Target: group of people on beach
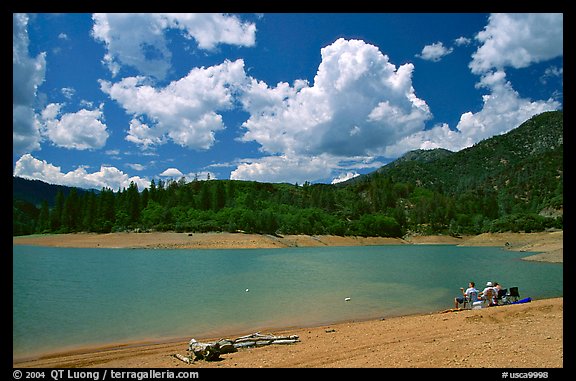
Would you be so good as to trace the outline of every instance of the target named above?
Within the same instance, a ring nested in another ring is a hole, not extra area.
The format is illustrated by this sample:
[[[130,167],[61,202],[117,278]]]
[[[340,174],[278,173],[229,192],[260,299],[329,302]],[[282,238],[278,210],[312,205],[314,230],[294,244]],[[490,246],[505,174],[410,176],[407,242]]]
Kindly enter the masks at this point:
[[[455,297],[454,302],[455,308],[458,309],[461,303],[465,308],[467,303],[472,303],[476,301],[486,301],[488,304],[488,306],[493,306],[498,304],[498,298],[499,294],[502,289],[501,285],[497,282],[488,281],[485,287],[482,291],[478,291],[475,287],[475,282],[470,281],[466,290],[462,286],[460,290],[463,295]]]

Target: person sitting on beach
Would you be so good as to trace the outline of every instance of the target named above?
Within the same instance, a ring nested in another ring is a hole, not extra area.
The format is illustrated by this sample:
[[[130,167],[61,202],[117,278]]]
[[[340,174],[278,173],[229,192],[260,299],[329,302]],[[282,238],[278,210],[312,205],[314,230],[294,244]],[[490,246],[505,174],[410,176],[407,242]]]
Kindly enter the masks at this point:
[[[457,309],[459,308],[459,304],[463,304],[464,308],[466,306],[466,302],[470,299],[470,295],[474,293],[477,295],[478,291],[475,287],[475,283],[471,281],[468,285],[468,287],[465,291],[462,287],[460,289],[462,293],[462,295],[463,296],[455,297],[454,301],[456,310]]]
[[[494,285],[495,297],[495,302],[497,305],[501,303],[502,301],[502,299],[505,295],[507,291],[507,290],[502,288],[502,287],[498,282],[494,282],[493,285]]]
[[[493,285],[494,289],[496,292],[497,294],[501,289],[502,291],[502,286],[497,282],[493,282]]]
[[[496,299],[498,292],[494,286],[492,282],[488,281],[486,284],[486,286],[480,294],[480,299],[485,300],[487,301],[489,306],[492,306],[496,304]]]

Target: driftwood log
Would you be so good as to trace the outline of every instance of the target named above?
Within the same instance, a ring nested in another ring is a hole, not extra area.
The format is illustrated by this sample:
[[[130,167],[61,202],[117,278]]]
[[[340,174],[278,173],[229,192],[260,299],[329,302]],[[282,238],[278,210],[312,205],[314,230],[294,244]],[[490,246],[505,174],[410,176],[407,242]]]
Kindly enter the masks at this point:
[[[194,356],[193,360],[203,359],[207,361],[213,361],[218,360],[220,355],[223,354],[235,352],[238,350],[233,346],[233,342],[227,339],[222,339],[216,342],[206,343],[202,343],[192,339],[189,344],[189,348],[188,349]]]
[[[190,364],[191,361],[190,358],[177,353],[173,356],[180,360],[188,364]]]
[[[188,349],[189,353],[188,357],[176,354],[175,356],[182,361],[189,363],[198,360],[214,361],[219,359],[222,354],[237,352],[239,348],[256,347],[274,344],[291,344],[299,341],[298,335],[282,336],[277,336],[269,334],[262,335],[259,332],[237,338],[232,340],[228,339],[222,339],[215,342],[203,343],[193,339],[190,340]]]

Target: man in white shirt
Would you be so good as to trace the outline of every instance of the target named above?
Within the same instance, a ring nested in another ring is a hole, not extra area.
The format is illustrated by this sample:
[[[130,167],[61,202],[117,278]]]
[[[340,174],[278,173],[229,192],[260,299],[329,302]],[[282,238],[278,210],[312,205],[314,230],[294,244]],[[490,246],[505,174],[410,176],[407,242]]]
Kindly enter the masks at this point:
[[[474,302],[477,297],[478,293],[478,291],[475,287],[475,283],[473,282],[469,282],[468,287],[465,291],[462,287],[460,289],[462,293],[462,296],[457,297],[456,296],[454,300],[455,304],[455,308],[458,309],[458,304],[463,304],[465,308],[467,302],[472,303]]]

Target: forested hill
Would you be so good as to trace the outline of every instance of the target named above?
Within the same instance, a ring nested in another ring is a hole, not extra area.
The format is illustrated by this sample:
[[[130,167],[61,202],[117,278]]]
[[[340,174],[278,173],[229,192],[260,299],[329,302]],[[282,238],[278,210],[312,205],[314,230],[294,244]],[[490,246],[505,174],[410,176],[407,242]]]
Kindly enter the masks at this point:
[[[495,195],[502,199],[518,205],[518,209],[527,208],[533,211],[541,204],[542,209],[550,206],[557,208],[562,207],[563,183],[563,111],[541,113],[507,133],[484,140],[471,147],[455,153],[444,149],[418,150],[409,152],[397,160],[368,175],[354,179],[355,183],[371,181],[380,176],[385,176],[393,182],[410,183],[451,196],[460,197],[467,194],[479,194]],[[510,211],[508,206],[503,203],[499,206]],[[532,203],[533,209],[526,203]]]
[[[38,180],[30,180],[18,177],[13,177],[13,199],[19,200],[25,202],[35,205],[40,206],[45,199],[50,207],[54,206],[57,193],[61,192],[64,197],[67,197],[70,192],[73,188],[67,186],[51,184]],[[89,192],[89,190],[76,188],[77,192],[82,193]]]
[[[383,167],[376,172],[389,176],[395,181],[409,181],[450,194],[456,194],[474,189],[480,189],[489,187],[506,188],[517,193],[519,197],[527,197],[541,185],[540,181],[547,179],[552,182],[562,179],[563,167],[563,113],[560,111],[544,113],[534,117],[508,133],[482,141],[471,147],[455,153],[444,150],[423,151],[411,160],[399,160],[392,165]],[[429,153],[439,151],[435,156]],[[411,156],[411,152],[404,156]]]
[[[172,230],[186,232],[221,231],[239,231],[272,234],[323,234],[377,236],[401,236],[409,232],[454,234],[476,234],[489,231],[532,231],[563,227],[563,112],[555,111],[537,115],[506,134],[487,139],[459,152],[451,152],[443,149],[413,151],[372,173],[338,185],[316,184],[290,185],[227,180],[195,181],[153,181],[149,188],[140,191],[133,183],[129,188],[118,191],[103,188],[100,192],[72,190],[68,193],[61,191],[43,202],[28,203],[22,193],[14,193],[13,234],[18,235],[39,232],[68,232],[83,231],[104,232],[128,230]]]

